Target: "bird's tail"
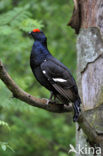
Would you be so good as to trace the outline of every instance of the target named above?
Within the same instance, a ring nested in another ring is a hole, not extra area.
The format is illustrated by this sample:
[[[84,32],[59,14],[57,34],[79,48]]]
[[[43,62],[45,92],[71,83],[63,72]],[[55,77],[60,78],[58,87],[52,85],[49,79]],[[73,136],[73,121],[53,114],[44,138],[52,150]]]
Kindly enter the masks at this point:
[[[81,109],[80,110],[81,99],[79,98],[74,102],[73,109],[74,107],[74,112],[73,121],[76,122],[78,121],[76,120],[78,120]]]

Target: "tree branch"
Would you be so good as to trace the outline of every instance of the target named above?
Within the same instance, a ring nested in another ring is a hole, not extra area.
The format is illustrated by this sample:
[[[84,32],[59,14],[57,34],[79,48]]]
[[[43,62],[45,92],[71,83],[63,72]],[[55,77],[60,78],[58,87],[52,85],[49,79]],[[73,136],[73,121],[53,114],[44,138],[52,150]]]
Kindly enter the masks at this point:
[[[34,106],[35,107],[41,108],[51,112],[61,113],[68,112],[73,112],[73,108],[70,106],[68,106],[64,104],[52,103],[48,103],[48,99],[40,99],[33,96],[24,91],[16,85],[16,84],[9,75],[5,69],[3,65],[0,60],[0,78],[4,83],[7,87],[12,93],[14,97],[29,104],[30,105]],[[80,126],[83,130],[87,136],[90,142],[100,143],[100,139],[97,134],[95,130],[91,126],[85,118],[83,112],[82,112],[79,118],[78,122]]]
[[[79,128],[83,128],[82,129],[86,135],[87,137],[88,142],[91,144],[95,144],[100,145],[100,142],[103,142],[103,138],[97,134],[96,130],[89,124],[85,117],[85,114],[82,112],[79,117],[78,122],[79,126],[81,127]]]
[[[7,87],[12,93],[14,97],[29,104],[30,105],[37,107],[53,112],[61,113],[66,112],[70,112],[72,111],[72,107],[70,106],[69,106],[62,104],[52,103],[48,103],[48,99],[40,99],[33,96],[24,91],[16,85],[16,84],[9,75],[5,69],[2,63],[1,62],[0,60],[0,78],[4,83]]]

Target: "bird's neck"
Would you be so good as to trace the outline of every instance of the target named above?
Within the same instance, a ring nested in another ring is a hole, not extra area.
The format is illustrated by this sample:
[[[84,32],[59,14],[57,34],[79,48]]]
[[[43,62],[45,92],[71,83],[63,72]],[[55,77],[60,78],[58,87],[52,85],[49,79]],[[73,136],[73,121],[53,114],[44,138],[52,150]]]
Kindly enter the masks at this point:
[[[47,41],[40,41],[43,46],[47,48]]]
[[[39,52],[45,55],[50,53],[49,52],[47,46],[47,41],[42,40],[40,41],[36,40],[34,43],[33,48],[34,46],[34,50],[36,48],[40,49],[38,48],[43,49],[45,49],[41,51],[43,52]]]
[[[35,40],[34,44],[36,41],[36,43],[40,43],[41,44],[45,47],[47,48],[47,41],[44,37],[44,39],[40,39],[40,38],[36,40]]]
[[[31,57],[31,61],[33,68],[41,64],[47,57],[51,55],[48,50],[47,48],[47,44],[44,43],[39,41],[40,42],[36,41],[35,41],[32,48]]]

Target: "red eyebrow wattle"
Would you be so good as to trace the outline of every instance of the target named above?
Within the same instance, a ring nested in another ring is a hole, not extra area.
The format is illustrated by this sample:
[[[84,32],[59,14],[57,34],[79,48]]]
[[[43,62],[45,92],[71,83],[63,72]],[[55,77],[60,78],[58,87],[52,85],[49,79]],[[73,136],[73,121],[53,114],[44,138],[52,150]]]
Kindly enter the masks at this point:
[[[40,30],[38,29],[34,29],[31,31],[36,32],[40,32]]]

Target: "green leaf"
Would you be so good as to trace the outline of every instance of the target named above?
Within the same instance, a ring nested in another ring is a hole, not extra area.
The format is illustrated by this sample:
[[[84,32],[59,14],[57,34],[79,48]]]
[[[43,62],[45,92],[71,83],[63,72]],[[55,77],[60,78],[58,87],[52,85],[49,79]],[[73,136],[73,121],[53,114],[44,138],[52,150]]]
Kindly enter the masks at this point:
[[[1,120],[0,121],[0,126],[6,126],[8,129],[9,127],[8,123]]]
[[[29,18],[28,18],[24,20],[23,20],[20,26],[20,30],[21,28],[22,30],[27,32],[33,30],[35,28],[39,28],[40,30],[43,26],[41,22],[41,21],[34,20]]]
[[[12,152],[16,152],[14,150],[11,146],[7,145],[7,146]]]
[[[0,29],[1,35],[9,35],[13,33],[13,29],[9,26],[5,25],[4,26],[0,26]]]
[[[4,24],[14,25],[15,23],[15,25],[19,22],[20,22],[26,18],[31,16],[30,12],[29,12],[23,7],[19,7],[21,8],[14,8],[13,10],[6,12],[8,13],[1,14],[0,19],[0,25],[6,25]]]
[[[1,147],[3,151],[6,151],[7,147],[5,144],[2,144]]]

